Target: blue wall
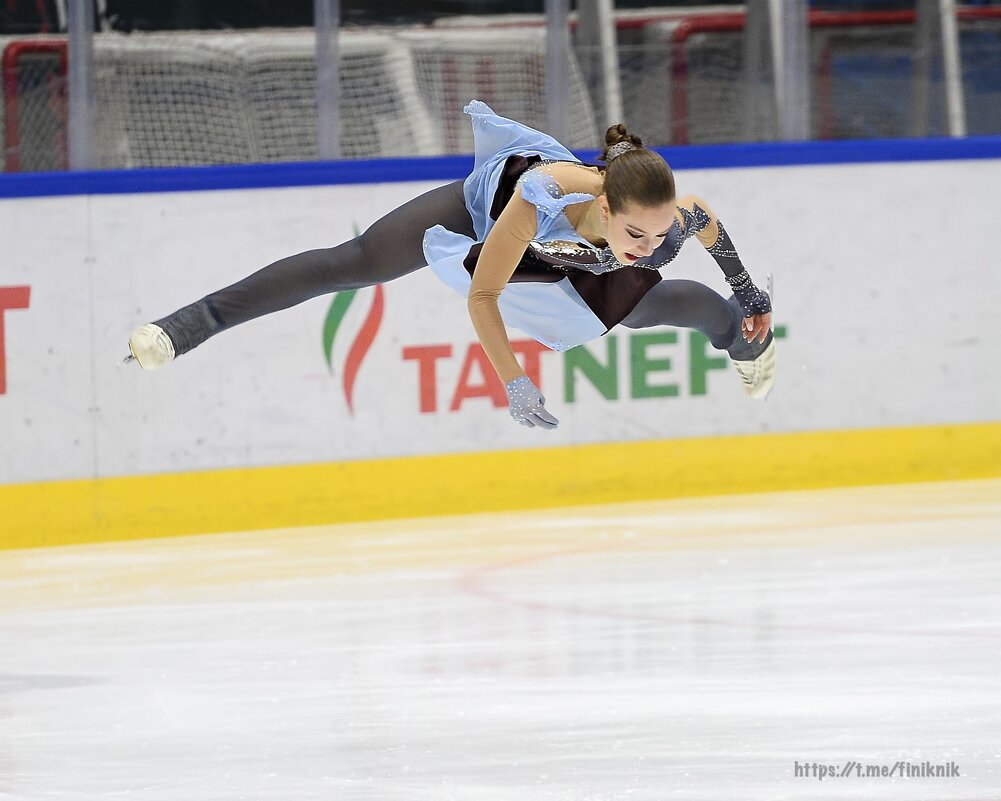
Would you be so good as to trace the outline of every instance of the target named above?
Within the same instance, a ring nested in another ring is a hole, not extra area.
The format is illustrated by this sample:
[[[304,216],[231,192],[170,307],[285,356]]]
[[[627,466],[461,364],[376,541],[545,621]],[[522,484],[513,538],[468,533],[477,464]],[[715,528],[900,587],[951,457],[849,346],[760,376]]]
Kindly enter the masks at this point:
[[[408,181],[444,181],[465,178],[472,166],[472,156],[448,156],[427,158],[242,165],[86,172],[0,174],[0,198],[98,194],[120,194],[393,182]],[[657,148],[675,169],[701,169],[746,167],[1001,158],[1001,136],[954,139],[861,140],[761,143]],[[593,161],[597,153],[590,151],[577,154],[585,161]]]

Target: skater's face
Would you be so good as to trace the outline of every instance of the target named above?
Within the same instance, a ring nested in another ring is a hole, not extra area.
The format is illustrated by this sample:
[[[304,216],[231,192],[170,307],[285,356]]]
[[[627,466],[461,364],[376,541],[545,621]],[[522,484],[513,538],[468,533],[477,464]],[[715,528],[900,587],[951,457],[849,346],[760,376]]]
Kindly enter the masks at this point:
[[[614,256],[621,264],[630,264],[649,256],[663,242],[674,222],[677,202],[672,201],[656,207],[645,207],[634,204],[627,205],[618,215],[607,211],[607,240]]]

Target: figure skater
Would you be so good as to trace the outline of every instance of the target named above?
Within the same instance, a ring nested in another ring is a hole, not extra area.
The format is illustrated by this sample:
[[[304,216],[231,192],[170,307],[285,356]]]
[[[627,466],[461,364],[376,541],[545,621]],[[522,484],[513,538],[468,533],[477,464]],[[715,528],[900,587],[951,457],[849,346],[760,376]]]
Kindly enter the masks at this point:
[[[386,215],[358,237],[334,248],[313,250],[274,262],[248,277],[135,331],[129,339],[130,356],[144,369],[159,368],[223,330],[323,294],[385,283],[429,265],[438,278],[467,298],[467,309],[481,344],[507,391],[511,418],[525,426],[555,429],[559,421],[545,409],[545,398],[517,362],[505,329],[505,322],[554,350],[564,351],[605,334],[617,324],[634,329],[668,325],[698,329],[716,348],[727,352],[750,397],[763,398],[773,385],[776,361],[769,294],[755,287],[726,230],[705,202],[691,195],[677,199],[673,174],[665,160],[619,124],[608,129],[601,167],[585,165],[552,137],[494,113],[486,104],[474,100],[463,109],[472,118],[475,146],[474,168],[468,178],[429,191]],[[659,272],[691,237],[697,238],[720,266],[734,294],[727,300],[708,287],[691,280],[663,280]]]

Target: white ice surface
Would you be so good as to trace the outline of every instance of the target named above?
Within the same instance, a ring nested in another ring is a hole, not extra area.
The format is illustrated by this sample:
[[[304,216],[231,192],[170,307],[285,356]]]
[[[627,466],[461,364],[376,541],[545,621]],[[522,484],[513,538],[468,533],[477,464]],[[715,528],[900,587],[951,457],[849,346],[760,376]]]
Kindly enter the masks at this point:
[[[987,480],[720,498],[0,552],[0,799],[51,799],[433,801],[604,801],[838,799],[1001,799],[1001,480]],[[793,761],[805,763],[957,762],[960,778],[796,778]]]

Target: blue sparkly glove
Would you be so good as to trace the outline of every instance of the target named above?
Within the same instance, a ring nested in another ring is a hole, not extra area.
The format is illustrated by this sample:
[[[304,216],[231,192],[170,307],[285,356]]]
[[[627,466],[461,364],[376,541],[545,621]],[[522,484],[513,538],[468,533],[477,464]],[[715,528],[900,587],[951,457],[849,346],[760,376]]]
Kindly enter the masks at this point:
[[[766,314],[772,311],[772,308],[769,295],[755,286],[746,270],[742,270],[739,274],[726,278],[727,282],[731,287],[735,296],[744,312],[745,317],[762,314]]]
[[[519,423],[529,427],[538,427],[552,429],[558,427],[558,420],[545,409],[545,399],[541,392],[527,376],[521,376],[507,383],[506,388],[509,401],[509,409],[511,417]]]

